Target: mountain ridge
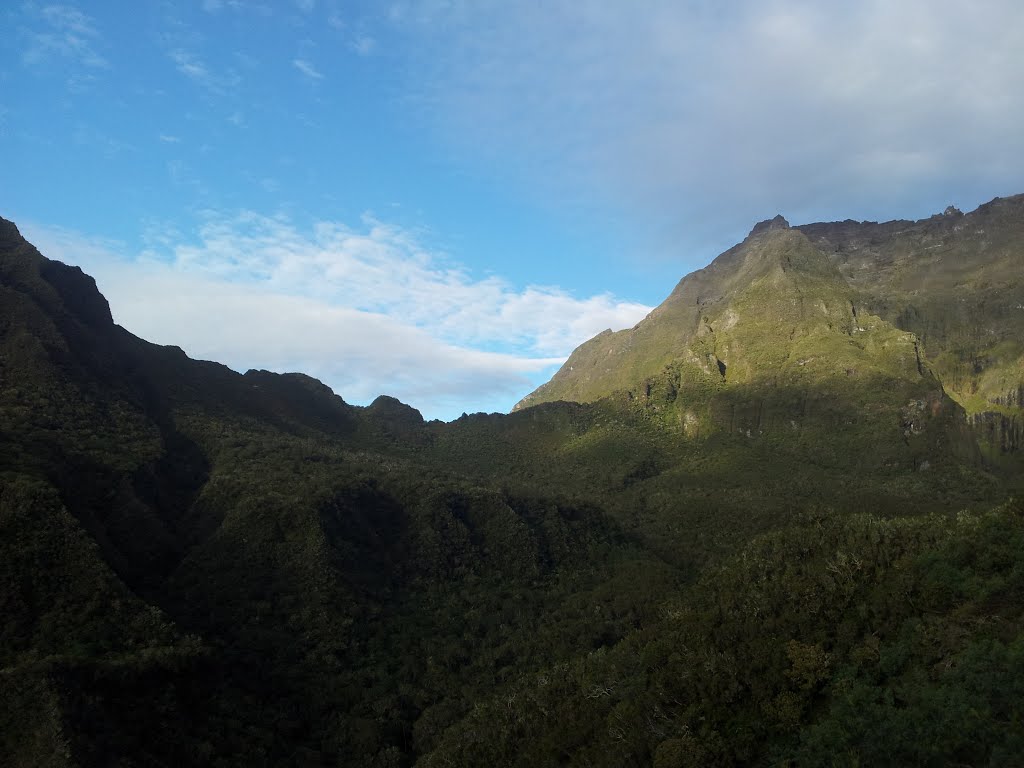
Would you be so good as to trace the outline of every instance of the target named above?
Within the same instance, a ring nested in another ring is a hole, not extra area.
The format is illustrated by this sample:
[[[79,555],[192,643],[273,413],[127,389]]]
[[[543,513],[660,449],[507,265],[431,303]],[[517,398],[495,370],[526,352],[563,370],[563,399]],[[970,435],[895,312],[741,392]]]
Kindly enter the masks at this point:
[[[685,276],[662,303],[634,328],[616,332],[606,331],[578,347],[552,379],[516,404],[514,411],[553,399],[591,402],[619,391],[632,393],[676,364],[698,361],[706,372],[717,366],[724,373],[732,368],[750,378],[753,365],[741,353],[744,343],[713,344],[715,326],[734,335],[760,313],[752,335],[770,339],[775,350],[791,349],[793,336],[812,336],[818,318],[836,333],[830,352],[804,350],[801,361],[831,356],[837,368],[856,375],[864,368],[887,367],[880,358],[871,364],[851,350],[862,343],[840,344],[839,335],[864,340],[876,331],[889,330],[890,344],[909,343],[919,374],[936,378],[935,389],[949,392],[975,428],[976,437],[990,459],[1000,461],[1024,443],[1024,412],[1012,403],[1024,379],[1024,312],[1012,308],[1024,306],[1024,258],[1019,245],[1024,234],[1024,194],[1006,198],[998,198],[965,215],[951,206],[945,212],[917,222],[898,220],[882,223],[845,221],[792,226],[780,215],[755,225],[748,236],[704,267]],[[755,360],[787,378],[785,360],[758,352]],[[821,316],[779,309],[780,300],[819,308]],[[756,299],[736,293],[759,284],[766,290]],[[795,277],[790,282],[769,278],[772,266]],[[776,338],[779,323],[785,325],[791,339]],[[744,313],[728,304],[744,303]]]

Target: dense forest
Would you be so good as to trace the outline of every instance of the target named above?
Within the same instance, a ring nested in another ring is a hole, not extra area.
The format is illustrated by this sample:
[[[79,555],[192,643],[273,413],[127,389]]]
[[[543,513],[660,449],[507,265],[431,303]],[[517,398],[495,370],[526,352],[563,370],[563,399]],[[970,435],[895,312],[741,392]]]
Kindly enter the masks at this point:
[[[0,763],[12,766],[622,766],[1019,765],[1024,751],[1024,311],[1024,196],[914,222],[789,225],[781,218],[759,224],[743,242],[683,282],[635,329],[602,334],[579,348],[555,377],[508,414],[472,414],[450,423],[425,422],[414,408],[386,396],[356,407],[308,375],[232,370],[142,340],[116,325],[93,280],[77,268],[46,259],[3,219],[0,230]]]

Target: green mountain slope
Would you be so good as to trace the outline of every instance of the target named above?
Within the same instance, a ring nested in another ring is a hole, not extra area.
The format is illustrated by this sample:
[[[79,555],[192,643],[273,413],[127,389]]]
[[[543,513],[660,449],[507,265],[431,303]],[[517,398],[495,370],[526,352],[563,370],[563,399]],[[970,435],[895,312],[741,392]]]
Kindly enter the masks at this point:
[[[801,228],[834,261],[857,292],[859,305],[921,338],[932,366],[948,392],[967,410],[990,459],[1016,454],[1024,444],[1024,404],[1021,399],[1024,378],[1024,195],[994,200],[965,215],[950,207],[945,213],[919,222],[896,221],[883,224],[848,222],[809,225]]]
[[[831,385],[837,376],[923,384],[934,388],[938,384],[921,361],[916,338],[900,333],[877,317],[857,315],[856,294],[833,263],[803,235],[778,218],[756,228],[745,241],[716,259],[709,267],[684,278],[667,300],[632,330],[602,334],[578,349],[550,382],[522,401],[519,406],[562,399],[589,402],[619,391],[635,389],[643,380],[660,375],[671,364],[681,369],[686,379],[705,380],[708,386],[721,389],[741,388],[767,381],[778,387]]]
[[[552,380],[518,404],[517,408],[553,400],[594,401],[661,373],[667,365],[679,361],[730,381],[746,382],[785,362],[790,352],[789,336],[804,337],[824,329],[851,336],[856,325],[850,302],[852,294],[838,270],[805,239],[779,217],[756,227],[745,241],[718,257],[710,266],[686,276],[661,305],[633,329],[613,333],[607,331],[578,348]],[[723,333],[737,342],[733,348],[726,339],[717,343]]]
[[[602,333],[576,350],[552,380],[522,400],[517,408],[558,400],[591,402],[621,391],[647,395],[648,382],[678,371],[684,381],[703,381],[683,393],[690,407],[679,412],[690,432],[727,427],[763,431],[763,414],[752,421],[709,417],[723,391],[746,403],[759,398],[742,392],[752,386],[844,392],[851,401],[871,402],[876,392],[895,387],[914,400],[950,407],[945,392],[966,410],[976,436],[989,459],[1016,454],[1021,444],[1024,317],[1024,286],[1021,282],[1024,233],[1024,196],[994,201],[965,216],[954,210],[921,222],[811,224],[791,229],[782,217],[757,225],[745,241],[721,255],[708,267],[685,277],[664,302],[632,330]]]
[[[694,439],[721,431],[795,445],[837,447],[846,458],[872,453],[882,463],[917,461],[918,466],[930,465],[944,450],[968,459],[972,450],[965,435],[958,406],[947,397],[924,357],[917,337],[857,308],[858,295],[831,260],[804,236],[779,218],[758,226],[744,242],[719,257],[709,267],[685,278],[663,304],[632,330],[603,334],[577,349],[553,379],[519,405],[556,400],[593,401],[621,391]]]

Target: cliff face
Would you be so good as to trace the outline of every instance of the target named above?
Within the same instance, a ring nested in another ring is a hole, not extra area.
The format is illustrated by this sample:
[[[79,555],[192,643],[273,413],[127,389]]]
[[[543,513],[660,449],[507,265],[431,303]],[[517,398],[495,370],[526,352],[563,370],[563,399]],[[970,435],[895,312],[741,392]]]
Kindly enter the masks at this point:
[[[945,388],[966,410],[982,444],[1007,454],[1020,450],[1014,424],[1024,420],[1020,392],[1024,384],[1024,194],[992,201],[967,214],[950,207],[943,213],[918,222],[899,221],[880,224],[852,222],[807,225],[800,227],[819,248],[828,253],[857,292],[857,301],[865,308],[920,338],[930,364]]]
[[[1020,452],[1024,445],[1024,420],[1018,414],[1010,415],[997,412],[987,411],[968,415],[969,422],[987,455],[991,458],[996,459]]]

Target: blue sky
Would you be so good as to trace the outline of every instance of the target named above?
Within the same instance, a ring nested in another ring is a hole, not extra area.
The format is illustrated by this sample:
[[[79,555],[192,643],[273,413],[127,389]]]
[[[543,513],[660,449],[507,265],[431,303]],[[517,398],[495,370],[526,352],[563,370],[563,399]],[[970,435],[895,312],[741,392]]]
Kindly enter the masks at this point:
[[[118,322],[145,338],[244,369],[301,370],[321,378],[352,403],[391,393],[438,419],[507,408],[550,375],[573,347],[606,327],[630,327],[665,297],[679,279],[743,237],[754,222],[781,212],[793,223],[829,219],[920,218],[954,204],[966,210],[993,197],[1024,191],[1024,6],[1016,0],[812,2],[790,0],[661,2],[332,2],[328,0],[11,3],[0,14],[0,208],[46,255],[77,264],[96,277]]]

